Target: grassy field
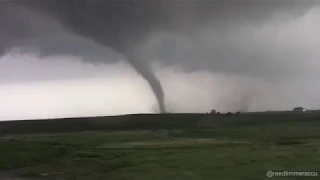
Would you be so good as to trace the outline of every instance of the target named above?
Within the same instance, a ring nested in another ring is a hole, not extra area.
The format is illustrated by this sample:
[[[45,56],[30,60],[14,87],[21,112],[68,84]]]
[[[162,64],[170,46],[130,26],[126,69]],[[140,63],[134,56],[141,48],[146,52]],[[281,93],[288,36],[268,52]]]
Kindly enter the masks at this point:
[[[0,179],[51,179],[89,179],[128,180],[229,180],[271,179],[265,175],[268,170],[279,171],[316,171],[320,173],[320,112],[301,113],[283,112],[276,113],[251,113],[228,117],[223,115],[217,116],[202,114],[133,115],[110,117],[83,118],[47,120],[0,122]],[[273,177],[272,179],[319,179],[319,177]]]

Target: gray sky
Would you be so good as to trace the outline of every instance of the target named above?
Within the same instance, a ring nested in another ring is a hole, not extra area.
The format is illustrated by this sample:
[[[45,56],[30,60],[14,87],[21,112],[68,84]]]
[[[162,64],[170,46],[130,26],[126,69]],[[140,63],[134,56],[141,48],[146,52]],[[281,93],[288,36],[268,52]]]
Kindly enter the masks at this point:
[[[169,11],[175,15],[172,22],[177,22],[174,28],[154,29],[146,36],[141,36],[140,51],[146,55],[148,62],[161,82],[165,93],[165,105],[170,112],[206,112],[213,108],[222,111],[248,110],[252,111],[263,110],[291,109],[296,106],[302,106],[309,108],[320,109],[320,84],[316,82],[320,71],[320,37],[320,8],[310,2],[287,3],[262,7],[253,5],[250,12],[246,11],[246,1],[236,3],[230,2],[218,6],[221,10],[211,14],[209,18],[189,29],[198,20],[193,17],[202,17],[202,13],[186,13],[182,11]],[[56,20],[19,6],[11,5],[14,9],[0,17],[0,23],[8,25],[0,28],[1,43],[0,48],[10,45],[15,45],[15,49],[0,58],[0,84],[1,108],[0,119],[8,119],[97,115],[148,112],[153,111],[157,103],[148,85],[119,52],[112,51],[108,46],[103,46],[93,38],[69,31]],[[194,6],[180,7],[184,10]]]

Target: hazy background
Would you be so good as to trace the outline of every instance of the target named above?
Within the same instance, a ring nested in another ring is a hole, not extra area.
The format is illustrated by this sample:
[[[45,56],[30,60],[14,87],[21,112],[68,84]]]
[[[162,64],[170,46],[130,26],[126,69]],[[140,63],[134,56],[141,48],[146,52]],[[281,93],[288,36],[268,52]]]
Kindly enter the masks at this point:
[[[263,23],[235,23],[231,27],[217,28],[209,25],[198,30],[192,38],[185,35],[168,31],[158,31],[148,38],[143,46],[149,57],[152,68],[162,83],[166,97],[165,102],[168,112],[208,112],[213,108],[223,112],[230,111],[257,111],[293,109],[296,105],[311,109],[320,109],[320,83],[318,79],[320,72],[320,6],[313,6],[304,9],[303,13],[299,12],[289,16],[276,14]],[[130,113],[144,113],[157,112],[157,102],[149,86],[121,55],[88,39],[67,32],[53,20],[24,9],[17,8],[15,15],[0,16],[0,23],[8,25],[0,27],[0,40],[12,45],[13,49],[9,49],[0,59],[0,119],[4,120],[80,116],[111,115]],[[12,33],[11,29],[25,29],[31,27],[27,38],[23,38],[23,33]],[[94,63],[88,63],[88,59],[95,59]]]

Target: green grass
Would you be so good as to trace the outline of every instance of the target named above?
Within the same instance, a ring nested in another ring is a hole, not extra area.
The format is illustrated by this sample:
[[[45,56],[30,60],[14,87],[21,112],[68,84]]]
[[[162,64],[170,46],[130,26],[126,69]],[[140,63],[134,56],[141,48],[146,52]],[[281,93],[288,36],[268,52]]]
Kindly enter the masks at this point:
[[[142,122],[148,121],[143,115],[137,116],[128,125],[126,121],[119,123],[112,122],[105,123],[101,120],[94,122],[87,122],[90,126],[86,129],[81,119],[79,124],[74,120],[74,127],[70,126],[68,130],[57,125],[55,130],[44,134],[39,127],[45,126],[46,121],[39,124],[32,122],[33,127],[24,127],[17,122],[4,126],[0,126],[4,130],[0,139],[0,180],[3,171],[28,179],[40,178],[45,179],[97,179],[120,180],[172,180],[207,180],[270,179],[265,175],[267,170],[280,171],[316,171],[320,173],[320,122],[315,114],[299,115],[257,115],[253,114],[230,118],[199,115],[187,115],[187,125],[181,125],[184,115],[169,117],[168,115],[161,117],[164,122],[160,122],[161,116],[149,116],[157,119],[149,120],[155,124],[147,123],[143,127]],[[319,179],[316,177],[275,177],[272,179]],[[199,121],[213,121],[210,126],[203,127]],[[94,129],[94,123],[100,123],[99,128]],[[23,132],[18,132],[12,127],[18,127]],[[59,125],[68,124],[59,120]],[[163,126],[169,126],[166,131]],[[23,122],[24,126],[29,122]],[[175,118],[179,119],[175,122]]]

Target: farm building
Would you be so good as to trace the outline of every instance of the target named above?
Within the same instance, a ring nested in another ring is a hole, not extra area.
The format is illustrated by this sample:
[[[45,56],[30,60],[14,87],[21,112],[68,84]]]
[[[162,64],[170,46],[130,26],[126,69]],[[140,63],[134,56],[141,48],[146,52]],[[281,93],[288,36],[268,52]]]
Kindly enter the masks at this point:
[[[302,107],[297,107],[292,110],[295,112],[304,112],[306,109]]]

